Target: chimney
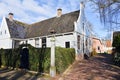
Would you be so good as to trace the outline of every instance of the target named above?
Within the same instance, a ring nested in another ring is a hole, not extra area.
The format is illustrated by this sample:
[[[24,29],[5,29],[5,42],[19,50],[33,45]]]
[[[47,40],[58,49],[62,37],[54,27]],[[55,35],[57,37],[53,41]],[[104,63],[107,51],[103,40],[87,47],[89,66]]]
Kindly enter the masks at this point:
[[[11,21],[13,21],[13,16],[14,14],[13,13],[9,13],[8,15],[8,19]]]
[[[60,8],[58,9],[57,10],[57,17],[61,17],[62,13],[62,9]]]

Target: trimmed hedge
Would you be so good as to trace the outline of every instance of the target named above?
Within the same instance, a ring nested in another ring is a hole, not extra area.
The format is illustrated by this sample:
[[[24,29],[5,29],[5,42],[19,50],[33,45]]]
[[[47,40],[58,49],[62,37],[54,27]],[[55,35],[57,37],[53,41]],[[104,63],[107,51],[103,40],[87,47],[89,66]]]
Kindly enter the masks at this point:
[[[19,50],[17,49],[12,49],[14,50],[10,49],[4,49],[6,50],[0,49],[0,53],[1,57],[0,56],[1,64],[2,65],[6,67],[14,67],[12,68],[18,67],[20,62],[19,61],[20,57],[19,54]]]
[[[55,60],[56,62],[55,61],[56,65],[56,70],[58,74],[59,74],[65,71],[67,67],[71,64],[72,64],[75,59],[75,50],[72,48],[73,49],[69,48],[64,48],[58,47],[56,48],[56,52],[55,56],[56,56]]]
[[[48,73],[49,73],[50,67],[50,48],[35,48],[30,45],[27,45],[27,46],[29,50],[29,69],[33,71]],[[55,59],[56,71],[59,75],[61,73],[71,64],[72,64],[75,59],[75,51],[74,49],[66,48],[56,47]],[[15,49],[0,49],[0,62],[3,66],[8,67],[19,68],[20,64],[20,52],[22,48],[25,45],[21,45],[19,48]]]
[[[119,34],[113,38],[113,41],[112,46],[114,47],[113,51],[112,55],[113,53],[114,58],[113,59],[115,63],[115,64],[120,66],[120,34]]]

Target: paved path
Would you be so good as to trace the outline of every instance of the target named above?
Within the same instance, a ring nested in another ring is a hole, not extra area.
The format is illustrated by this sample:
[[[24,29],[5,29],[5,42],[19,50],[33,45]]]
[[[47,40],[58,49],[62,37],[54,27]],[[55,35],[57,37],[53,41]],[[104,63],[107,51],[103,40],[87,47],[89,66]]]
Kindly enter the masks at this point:
[[[66,74],[62,75],[62,77],[58,79],[61,80],[120,80],[120,67],[118,67],[114,65],[113,66],[112,57],[110,54],[101,54],[99,55],[98,55],[87,60],[84,60],[80,62],[79,60],[79,62],[75,62],[71,68]]]

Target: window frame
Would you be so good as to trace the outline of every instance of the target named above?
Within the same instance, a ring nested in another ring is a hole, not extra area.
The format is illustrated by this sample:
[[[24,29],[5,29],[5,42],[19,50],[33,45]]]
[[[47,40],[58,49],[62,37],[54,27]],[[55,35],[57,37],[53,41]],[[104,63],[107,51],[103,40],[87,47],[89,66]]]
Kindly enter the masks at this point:
[[[35,47],[39,47],[40,43],[39,42],[39,38],[35,38]]]
[[[80,35],[78,35],[77,38],[77,46],[79,50],[80,48]]]
[[[47,39],[48,38],[45,37],[41,38],[41,43],[42,47],[46,47],[47,45]]]
[[[65,42],[65,48],[70,48],[70,41],[66,41],[68,42]]]

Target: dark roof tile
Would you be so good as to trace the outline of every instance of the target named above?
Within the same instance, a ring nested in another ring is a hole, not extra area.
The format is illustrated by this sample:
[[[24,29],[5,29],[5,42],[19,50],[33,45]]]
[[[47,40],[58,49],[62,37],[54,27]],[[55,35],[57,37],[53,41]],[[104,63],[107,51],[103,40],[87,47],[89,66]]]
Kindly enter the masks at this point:
[[[19,21],[14,20],[13,23],[11,20],[10,22],[8,18],[6,18],[6,19],[10,33],[11,37],[14,38],[18,38],[22,39],[27,38],[31,38],[35,37],[44,36],[50,35],[50,31],[53,30],[57,31],[56,32],[56,34],[69,32],[73,32],[74,30],[74,21],[77,21],[79,15],[79,11],[80,10],[76,11],[70,13],[64,14],[60,17],[55,17],[45,20],[29,25],[21,22]]]
[[[27,24],[20,22],[15,20],[11,21],[7,18],[6,19],[8,27],[11,37],[12,38],[24,39],[26,34],[25,26],[27,26]]]
[[[74,11],[76,12],[70,12],[72,13],[65,14],[60,17],[54,17],[40,22],[32,24],[32,26],[31,24],[29,28],[28,28],[26,37],[28,38],[41,36],[45,36],[50,35],[50,31],[53,30],[57,31],[56,32],[56,34],[69,32],[73,32],[74,30],[74,21],[77,21],[79,15],[79,11]]]

